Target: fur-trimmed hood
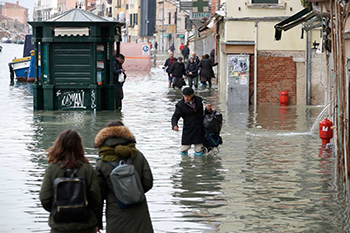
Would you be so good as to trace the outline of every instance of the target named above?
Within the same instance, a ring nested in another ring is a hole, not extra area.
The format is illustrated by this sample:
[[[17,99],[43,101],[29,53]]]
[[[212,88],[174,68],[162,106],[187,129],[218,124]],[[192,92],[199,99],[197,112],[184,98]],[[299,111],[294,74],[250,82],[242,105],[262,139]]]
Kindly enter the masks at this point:
[[[99,147],[103,145],[104,141],[109,138],[122,138],[129,142],[130,143],[131,142],[136,143],[135,137],[134,136],[129,129],[124,126],[111,126],[109,127],[103,128],[103,129],[99,131],[95,138],[94,145],[95,143],[95,147]]]

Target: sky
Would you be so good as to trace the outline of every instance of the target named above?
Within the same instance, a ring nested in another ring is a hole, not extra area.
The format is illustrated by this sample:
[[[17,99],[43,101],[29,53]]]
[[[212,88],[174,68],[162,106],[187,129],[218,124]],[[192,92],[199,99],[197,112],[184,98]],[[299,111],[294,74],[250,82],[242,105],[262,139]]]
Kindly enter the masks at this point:
[[[0,2],[4,2],[15,3],[18,1],[19,1],[19,5],[24,7],[28,9],[29,13],[29,20],[32,21],[33,19],[33,14],[34,6],[36,2],[36,0],[0,0]]]

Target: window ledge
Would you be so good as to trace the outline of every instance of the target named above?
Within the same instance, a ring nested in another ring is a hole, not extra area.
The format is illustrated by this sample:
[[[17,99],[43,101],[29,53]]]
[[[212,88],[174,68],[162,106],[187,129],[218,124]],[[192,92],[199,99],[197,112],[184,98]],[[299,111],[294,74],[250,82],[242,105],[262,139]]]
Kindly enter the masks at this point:
[[[253,4],[247,4],[247,7],[250,8],[268,9],[285,9],[286,7],[286,3],[282,4],[277,4],[261,3],[255,3]]]

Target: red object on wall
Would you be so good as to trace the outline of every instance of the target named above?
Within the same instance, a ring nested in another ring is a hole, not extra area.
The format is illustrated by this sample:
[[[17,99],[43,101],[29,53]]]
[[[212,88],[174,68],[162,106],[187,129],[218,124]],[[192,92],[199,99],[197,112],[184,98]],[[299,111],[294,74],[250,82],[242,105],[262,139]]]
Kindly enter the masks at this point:
[[[330,140],[333,136],[333,128],[332,130],[333,123],[329,120],[326,117],[324,120],[319,123],[319,136],[322,140],[322,145],[325,145],[330,142]]]
[[[281,91],[280,94],[279,100],[282,106],[283,104],[283,106],[287,105],[288,101],[288,92],[286,91]]]

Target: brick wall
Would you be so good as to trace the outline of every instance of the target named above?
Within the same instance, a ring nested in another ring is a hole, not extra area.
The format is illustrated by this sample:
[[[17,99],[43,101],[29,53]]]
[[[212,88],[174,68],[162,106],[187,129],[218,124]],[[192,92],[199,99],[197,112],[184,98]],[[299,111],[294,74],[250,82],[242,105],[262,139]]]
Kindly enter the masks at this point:
[[[266,104],[279,105],[279,93],[284,90],[288,92],[289,97],[289,101],[288,105],[296,105],[296,73],[297,75],[296,63],[294,62],[292,57],[266,56],[258,56],[258,87],[258,94],[257,98],[258,100],[258,104]],[[250,56],[250,102],[253,103],[254,79],[254,56]]]

